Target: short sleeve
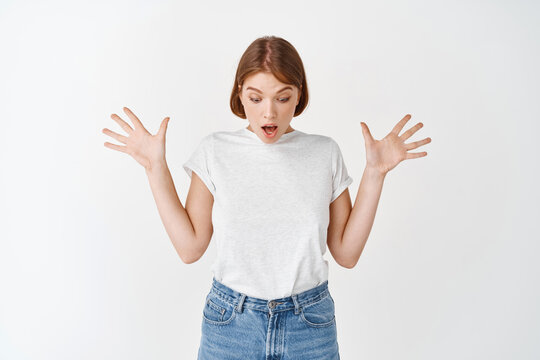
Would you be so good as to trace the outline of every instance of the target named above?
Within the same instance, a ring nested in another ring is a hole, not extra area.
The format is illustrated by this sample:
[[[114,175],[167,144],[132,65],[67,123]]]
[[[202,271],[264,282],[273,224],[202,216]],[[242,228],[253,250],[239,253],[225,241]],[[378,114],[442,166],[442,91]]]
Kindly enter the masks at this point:
[[[193,170],[201,179],[214,197],[216,189],[212,178],[213,148],[212,133],[202,139],[199,143],[189,159],[182,165],[184,169],[191,179]]]
[[[344,159],[339,146],[336,141],[332,139],[331,141],[332,145],[332,174],[333,178],[332,183],[332,194],[330,202],[333,202],[353,181],[352,177],[349,176],[345,163]]]

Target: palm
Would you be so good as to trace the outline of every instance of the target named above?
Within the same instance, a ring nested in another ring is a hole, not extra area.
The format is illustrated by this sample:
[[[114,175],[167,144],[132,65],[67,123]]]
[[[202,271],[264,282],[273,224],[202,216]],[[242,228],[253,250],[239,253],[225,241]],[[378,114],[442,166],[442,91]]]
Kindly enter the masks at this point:
[[[408,159],[426,156],[428,152],[414,153],[408,153],[408,151],[416,148],[427,143],[431,142],[431,138],[426,138],[420,141],[405,144],[405,140],[409,138],[424,125],[419,123],[401,135],[398,135],[412,115],[408,114],[396,124],[392,131],[381,140],[376,140],[372,137],[368,127],[365,123],[361,123],[366,149],[366,158],[367,162],[366,166],[377,170],[383,174],[387,173],[398,165],[402,161]]]

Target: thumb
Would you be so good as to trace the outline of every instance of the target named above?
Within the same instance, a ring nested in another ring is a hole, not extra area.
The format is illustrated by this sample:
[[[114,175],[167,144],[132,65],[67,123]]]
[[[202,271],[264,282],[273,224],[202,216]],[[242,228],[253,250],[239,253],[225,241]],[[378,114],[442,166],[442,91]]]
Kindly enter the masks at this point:
[[[169,119],[171,118],[167,117],[161,122],[160,129],[159,128],[158,135],[160,136],[164,136],[166,132],[168,125]]]
[[[367,143],[373,141],[373,138],[368,127],[366,123],[362,122],[361,121],[362,130],[364,137]]]

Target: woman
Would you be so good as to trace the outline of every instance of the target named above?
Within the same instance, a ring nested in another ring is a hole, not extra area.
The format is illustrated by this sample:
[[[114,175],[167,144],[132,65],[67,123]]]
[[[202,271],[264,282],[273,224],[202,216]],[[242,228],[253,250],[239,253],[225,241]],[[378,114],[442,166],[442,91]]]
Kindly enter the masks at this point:
[[[164,119],[157,134],[152,136],[129,109],[123,108],[134,124],[134,130],[114,113],[112,117],[130,135],[126,138],[107,129],[103,131],[127,146],[104,143],[107,147],[128,153],[145,167],[162,221],[179,255],[186,264],[200,259],[214,236],[219,254],[212,267],[213,280],[203,308],[199,359],[339,359],[334,302],[328,288],[328,263],[323,257],[327,246],[337,263],[346,268],[354,268],[367,241],[386,174],[403,160],[428,155],[406,152],[429,142],[429,138],[408,144],[403,143],[421,127],[421,123],[398,136],[410,116],[405,116],[383,140],[373,139],[366,125],[361,123],[366,146],[367,163],[353,208],[347,187],[352,183],[338,144],[328,136],[304,133],[291,127],[290,122],[306,108],[309,98],[305,72],[301,58],[290,43],[280,37],[266,36],[254,41],[245,51],[239,62],[230,99],[232,113],[250,122],[248,126],[235,131],[216,131],[204,137],[183,167],[192,180],[184,208],[178,198],[165,159],[165,135],[169,118]]]

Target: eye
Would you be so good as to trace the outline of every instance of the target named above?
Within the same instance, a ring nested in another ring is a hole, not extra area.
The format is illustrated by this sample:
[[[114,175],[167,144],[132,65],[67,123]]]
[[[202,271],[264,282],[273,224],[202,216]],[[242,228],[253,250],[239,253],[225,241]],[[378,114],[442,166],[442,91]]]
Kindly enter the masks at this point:
[[[290,98],[291,97],[286,97],[288,98],[280,98],[279,101],[283,103],[287,102]],[[255,103],[259,103],[260,101],[260,99],[254,98],[250,98],[251,101]]]

